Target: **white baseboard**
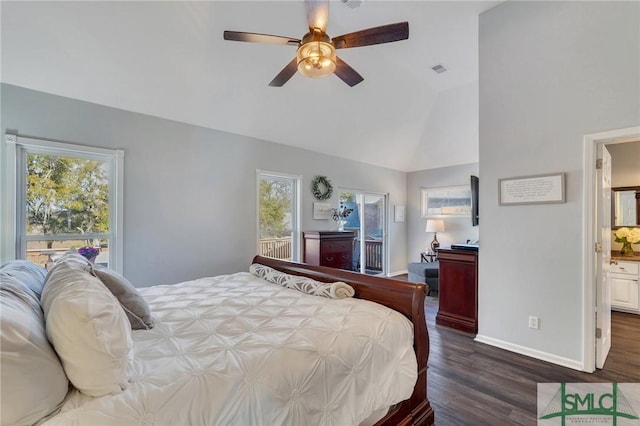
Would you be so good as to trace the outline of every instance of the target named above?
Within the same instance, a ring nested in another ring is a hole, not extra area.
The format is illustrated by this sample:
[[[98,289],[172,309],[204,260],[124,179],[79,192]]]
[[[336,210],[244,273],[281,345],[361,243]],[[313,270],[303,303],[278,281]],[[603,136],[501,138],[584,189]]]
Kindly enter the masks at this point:
[[[580,371],[585,371],[583,362],[530,348],[479,334],[475,337],[475,341],[493,346],[541,360],[565,367]]]
[[[402,271],[397,271],[388,273],[387,276],[387,277],[391,277],[401,275],[406,275],[408,274],[408,270],[400,270]]]

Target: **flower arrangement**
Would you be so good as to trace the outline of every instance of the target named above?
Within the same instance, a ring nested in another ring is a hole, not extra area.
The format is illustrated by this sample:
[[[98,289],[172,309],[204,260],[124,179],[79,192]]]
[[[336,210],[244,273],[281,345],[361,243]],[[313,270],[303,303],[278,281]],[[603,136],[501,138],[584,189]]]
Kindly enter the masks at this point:
[[[342,205],[338,208],[332,208],[331,211],[331,216],[334,221],[342,221],[346,219],[353,211],[353,209],[352,208],[348,208]]]
[[[96,247],[86,246],[85,246],[78,249],[77,252],[81,255],[89,260],[93,259],[94,258],[99,254],[100,250],[100,249]]]
[[[344,226],[346,222],[346,218],[353,212],[353,209],[342,205],[338,208],[331,208],[331,215],[332,219],[338,223],[338,231],[344,231]]]
[[[623,244],[621,251],[621,256],[634,256],[634,251],[631,245],[640,243],[640,228],[631,228],[624,227],[617,229],[614,233],[615,241]]]

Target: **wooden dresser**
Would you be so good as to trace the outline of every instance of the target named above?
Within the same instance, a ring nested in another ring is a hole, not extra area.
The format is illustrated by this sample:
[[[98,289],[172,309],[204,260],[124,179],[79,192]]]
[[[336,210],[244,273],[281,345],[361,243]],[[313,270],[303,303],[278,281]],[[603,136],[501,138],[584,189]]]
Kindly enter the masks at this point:
[[[478,252],[467,250],[438,249],[439,269],[439,310],[436,317],[436,324],[453,328],[469,333],[476,334],[478,329],[478,299],[477,295],[478,281]]]
[[[355,234],[350,231],[307,231],[303,233],[303,262],[312,265],[326,266],[341,269],[352,270],[353,252],[354,240]]]

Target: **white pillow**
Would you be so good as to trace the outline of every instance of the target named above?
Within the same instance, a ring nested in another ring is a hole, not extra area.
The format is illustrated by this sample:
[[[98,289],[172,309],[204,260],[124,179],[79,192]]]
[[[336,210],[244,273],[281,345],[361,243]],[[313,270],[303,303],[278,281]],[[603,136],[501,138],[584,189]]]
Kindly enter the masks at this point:
[[[0,270],[0,322],[2,326],[0,334],[0,381],[1,385],[0,400],[0,424],[6,426],[34,424],[44,417],[54,412],[61,406],[68,391],[69,383],[59,359],[47,339],[44,319],[37,296],[28,286]]]
[[[44,312],[47,335],[59,357],[70,381],[82,393],[92,396],[100,396],[119,392],[127,387],[126,369],[132,350],[131,328],[128,320],[118,301],[102,282],[84,269],[84,265],[71,259],[61,259],[47,275],[41,300],[42,307]]]

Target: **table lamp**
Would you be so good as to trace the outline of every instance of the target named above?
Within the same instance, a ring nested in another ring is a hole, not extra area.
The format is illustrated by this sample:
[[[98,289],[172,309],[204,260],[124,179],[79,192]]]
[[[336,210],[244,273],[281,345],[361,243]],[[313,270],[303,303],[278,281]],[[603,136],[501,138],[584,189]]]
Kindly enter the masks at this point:
[[[435,219],[428,219],[426,225],[426,232],[433,232],[434,234],[433,239],[430,245],[432,251],[435,252],[440,245],[437,239],[437,232],[444,232],[445,229],[443,220]]]

